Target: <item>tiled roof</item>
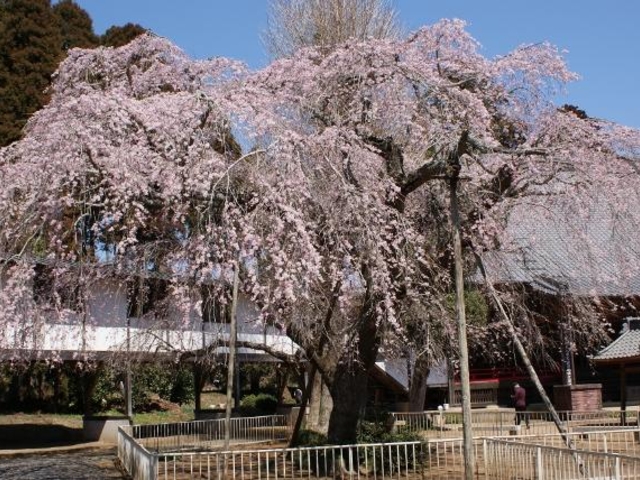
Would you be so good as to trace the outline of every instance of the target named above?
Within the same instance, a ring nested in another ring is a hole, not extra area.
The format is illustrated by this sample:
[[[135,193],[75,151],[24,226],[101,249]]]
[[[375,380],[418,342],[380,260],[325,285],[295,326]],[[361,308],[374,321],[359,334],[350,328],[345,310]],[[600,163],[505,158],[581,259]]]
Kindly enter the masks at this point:
[[[388,376],[406,391],[408,391],[409,380],[408,375],[406,358],[398,358],[396,359],[380,359],[376,361],[375,367],[382,373]],[[440,387],[448,385],[447,366],[445,360],[435,365],[430,369],[426,384],[431,387]]]
[[[522,201],[511,212],[500,250],[488,252],[482,256],[486,270],[493,283],[526,283],[539,290],[553,294],[562,293],[589,296],[624,296],[640,294],[640,233],[636,228],[640,222],[628,217],[640,211],[640,202],[639,198],[629,199],[636,207],[628,208],[626,214],[618,211],[601,199],[593,198],[578,200],[566,199],[559,201],[555,198],[541,196],[535,203]],[[482,281],[477,274],[476,281]]]
[[[611,362],[620,361],[640,360],[640,318],[633,318],[625,325],[626,329],[620,336],[620,337],[596,354],[592,359],[597,362]]]

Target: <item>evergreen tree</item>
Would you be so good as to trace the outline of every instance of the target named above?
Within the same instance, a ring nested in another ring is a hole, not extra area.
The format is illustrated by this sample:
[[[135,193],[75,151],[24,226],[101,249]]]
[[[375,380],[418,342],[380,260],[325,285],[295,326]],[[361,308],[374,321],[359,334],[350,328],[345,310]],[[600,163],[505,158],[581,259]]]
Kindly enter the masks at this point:
[[[52,75],[68,49],[77,47],[82,48],[94,48],[102,43],[107,46],[119,46],[127,43],[147,30],[137,24],[110,27],[102,37],[98,37],[93,30],[92,20],[88,13],[72,0],[61,0],[52,6],[50,0],[0,0],[0,99],[0,146],[4,146],[20,138],[22,130],[31,114],[43,107],[48,101],[47,89]]]
[[[62,38],[62,49],[65,50],[76,47],[85,48],[92,48],[98,46],[99,40],[93,30],[92,20],[88,13],[72,0],[61,0],[53,6],[53,11],[57,18]]]
[[[106,30],[106,32],[102,35],[101,42],[103,46],[117,47],[122,46],[128,43],[138,36],[146,32],[146,29],[138,24],[128,23],[123,26],[113,26]]]
[[[20,137],[22,128],[31,114],[43,106],[47,100],[46,90],[49,84],[51,75],[55,70],[62,55],[61,46],[62,38],[49,0],[0,0],[0,99],[0,145],[6,145]]]

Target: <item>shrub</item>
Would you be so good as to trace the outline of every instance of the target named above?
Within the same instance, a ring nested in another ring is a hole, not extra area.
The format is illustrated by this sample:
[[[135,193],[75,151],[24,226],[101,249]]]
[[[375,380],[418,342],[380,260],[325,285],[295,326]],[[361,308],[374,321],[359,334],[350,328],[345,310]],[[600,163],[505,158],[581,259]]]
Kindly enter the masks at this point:
[[[420,441],[422,440],[418,434],[410,432],[390,432],[386,423],[362,421],[359,426],[358,439],[358,443],[368,444],[369,443],[395,443]],[[388,471],[393,471],[394,468],[393,461],[397,462],[401,465],[405,465],[409,467],[414,467],[411,451],[400,449],[395,452],[398,456],[393,459],[387,455],[383,455],[380,450],[375,450],[374,456],[377,464],[383,466]],[[359,459],[364,462],[364,457]]]
[[[324,434],[311,430],[302,429],[299,433],[296,445],[298,447],[307,447],[320,446],[327,445],[328,441],[327,437]]]
[[[272,395],[264,393],[254,394],[248,395],[242,398],[241,403],[240,410],[243,415],[248,416],[270,415],[275,413],[278,403],[276,398]]]

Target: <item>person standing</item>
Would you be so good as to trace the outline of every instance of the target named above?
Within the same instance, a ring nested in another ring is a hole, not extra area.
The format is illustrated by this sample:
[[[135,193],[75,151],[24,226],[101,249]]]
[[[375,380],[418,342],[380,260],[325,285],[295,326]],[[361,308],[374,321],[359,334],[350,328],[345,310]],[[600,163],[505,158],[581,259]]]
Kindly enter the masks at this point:
[[[300,388],[296,388],[293,393],[294,400],[295,400],[297,405],[301,405],[302,401],[303,393],[301,389]]]
[[[526,390],[522,387],[517,382],[513,384],[514,388],[514,393],[512,397],[516,413],[515,421],[516,425],[520,425],[522,420],[524,419],[528,430],[530,428],[529,417],[526,412]]]

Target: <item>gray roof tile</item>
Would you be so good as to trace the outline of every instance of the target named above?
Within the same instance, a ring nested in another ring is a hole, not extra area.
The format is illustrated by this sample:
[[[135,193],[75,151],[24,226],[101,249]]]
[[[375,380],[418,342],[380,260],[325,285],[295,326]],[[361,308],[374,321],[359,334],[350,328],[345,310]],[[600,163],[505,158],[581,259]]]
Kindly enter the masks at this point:
[[[640,212],[640,200],[630,199],[636,206],[628,208],[626,213],[616,211],[604,201],[596,198],[580,199],[560,199],[552,197],[541,197],[534,203],[522,201],[513,208],[509,218],[501,249],[484,254],[483,259],[488,275],[494,283],[526,283],[539,290],[554,294],[561,293],[589,296],[624,296],[640,294],[640,234],[637,229],[638,222],[632,216]]]
[[[593,358],[594,361],[599,362],[631,360],[640,359],[640,318],[629,319],[625,332],[621,336],[599,352]]]

